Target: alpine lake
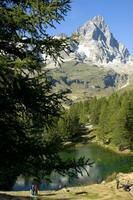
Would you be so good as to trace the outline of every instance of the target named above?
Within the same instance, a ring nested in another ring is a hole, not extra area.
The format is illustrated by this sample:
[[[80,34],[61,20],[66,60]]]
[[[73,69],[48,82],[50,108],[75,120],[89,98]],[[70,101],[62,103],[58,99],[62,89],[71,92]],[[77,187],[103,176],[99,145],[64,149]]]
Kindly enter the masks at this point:
[[[133,170],[133,155],[130,153],[116,153],[116,152],[103,147],[102,146],[95,143],[86,143],[88,144],[74,145],[70,146],[66,148],[60,153],[62,158],[65,160],[70,159],[77,159],[81,157],[85,157],[85,160],[89,158],[92,163],[93,161],[92,167],[86,166],[86,170],[82,168],[82,174],[80,173],[78,174],[78,178],[71,178],[68,176],[63,176],[55,172],[53,172],[50,178],[51,178],[51,182],[49,183],[45,183],[45,182],[40,185],[40,189],[43,190],[50,190],[59,189],[63,187],[69,186],[73,186],[86,185],[96,183],[100,183],[105,180],[114,173],[118,173],[120,172],[125,173],[132,172]],[[17,184],[14,186],[14,190],[28,190],[31,184],[30,181],[27,185],[23,184],[23,186]]]
[[[87,166],[85,171],[83,168],[82,170],[82,174],[78,173],[78,179],[76,178],[72,178],[65,176],[64,177],[54,172],[51,178],[53,183],[55,183],[59,185],[65,185],[74,186],[87,184],[100,183],[105,180],[114,173],[116,173],[116,174],[120,172],[125,173],[132,172],[133,170],[133,155],[130,153],[116,153],[116,152],[103,147],[102,146],[95,143],[87,143],[89,144],[79,145],[73,146],[65,149],[60,155],[64,158],[62,159],[67,159],[71,158],[77,159],[81,157],[85,157],[87,159],[89,158],[91,162],[94,162],[91,167]],[[87,171],[89,173],[85,173],[87,169]]]

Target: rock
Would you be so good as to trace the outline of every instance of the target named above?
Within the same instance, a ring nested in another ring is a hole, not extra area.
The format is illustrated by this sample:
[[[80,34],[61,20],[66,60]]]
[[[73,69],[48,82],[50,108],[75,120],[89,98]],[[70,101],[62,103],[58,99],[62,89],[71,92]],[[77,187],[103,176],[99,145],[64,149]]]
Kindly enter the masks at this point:
[[[95,17],[88,21],[78,28],[76,32],[73,33],[69,41],[69,46],[70,48],[69,55],[63,51],[60,55],[64,58],[64,62],[71,61],[76,61],[77,64],[82,63],[86,63],[99,66],[100,67],[104,67],[110,69],[114,69],[116,72],[121,73],[133,74],[133,56],[131,56],[127,48],[121,43],[117,41],[111,32],[109,27],[105,22],[103,16],[95,16]],[[48,70],[49,69],[54,68],[53,66],[59,67],[59,65],[54,63],[52,57],[51,59],[48,55],[47,62],[46,61]],[[64,39],[68,37],[63,33],[57,36],[54,36],[54,38],[59,39],[63,38]],[[45,54],[42,56],[45,58]]]
[[[131,173],[119,173],[117,176],[120,178],[129,179],[133,180],[133,172]]]
[[[126,183],[130,184],[133,184],[133,173],[128,173],[126,174],[122,173],[118,173],[117,176],[117,180],[119,180],[120,184],[128,184]]]
[[[126,63],[128,60],[130,54],[126,47],[115,39],[108,26],[105,22],[103,17],[101,16],[96,16],[91,20],[82,25],[77,31],[78,36],[79,34],[78,44],[78,48],[76,45],[75,52],[76,58],[78,57],[80,60],[90,62],[90,61],[94,63],[104,63],[115,62]]]
[[[101,185],[102,184],[106,184],[106,181],[102,181]]]

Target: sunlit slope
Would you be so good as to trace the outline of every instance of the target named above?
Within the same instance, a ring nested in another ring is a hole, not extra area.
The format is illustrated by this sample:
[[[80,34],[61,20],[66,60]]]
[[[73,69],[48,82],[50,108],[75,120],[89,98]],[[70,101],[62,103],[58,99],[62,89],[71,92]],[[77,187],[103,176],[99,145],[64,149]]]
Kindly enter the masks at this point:
[[[107,67],[102,67],[94,65],[82,63],[79,63],[75,61],[69,61],[62,64],[61,67],[55,68],[52,70],[50,70],[49,75],[52,80],[53,84],[56,88],[57,90],[62,89],[67,89],[68,93],[68,96],[72,98],[73,99],[77,99],[85,97],[96,96],[104,96],[112,94],[113,92],[126,87],[128,86],[128,81],[129,77],[127,74],[123,74],[125,73],[120,74],[111,69]]]

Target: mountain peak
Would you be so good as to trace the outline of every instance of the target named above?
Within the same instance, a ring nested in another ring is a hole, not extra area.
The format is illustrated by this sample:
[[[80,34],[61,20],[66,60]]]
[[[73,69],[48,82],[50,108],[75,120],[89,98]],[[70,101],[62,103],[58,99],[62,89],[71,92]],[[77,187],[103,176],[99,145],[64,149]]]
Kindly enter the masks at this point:
[[[106,24],[103,16],[97,15],[99,16],[96,16],[89,21],[95,24],[95,25],[103,31],[107,30],[105,29],[109,29],[109,28]]]
[[[98,16],[93,17],[93,18],[82,25],[77,31],[77,32],[79,36],[79,43],[77,51],[78,55],[83,55],[87,62],[88,61],[89,61],[97,63],[103,63],[105,64],[111,62],[125,63],[127,60],[129,56],[129,53],[127,49],[124,45],[122,45],[115,39],[113,35],[110,31],[109,26],[106,24],[103,16],[98,15]]]
[[[100,22],[104,22],[105,21],[103,16],[99,15],[95,16],[94,16],[91,21],[93,21],[95,23]]]
[[[99,30],[98,29],[102,31],[103,32],[110,32],[109,28],[105,22],[104,17],[99,15],[94,17],[93,18],[85,23],[81,26],[80,27],[78,30],[78,32],[82,32],[82,33],[84,36],[86,32],[95,31]]]

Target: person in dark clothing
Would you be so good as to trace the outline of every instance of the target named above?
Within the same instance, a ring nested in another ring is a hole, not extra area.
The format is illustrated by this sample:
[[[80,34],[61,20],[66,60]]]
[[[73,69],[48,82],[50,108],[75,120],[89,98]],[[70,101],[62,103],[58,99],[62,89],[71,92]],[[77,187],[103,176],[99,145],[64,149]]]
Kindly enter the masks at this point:
[[[32,182],[31,189],[31,195],[34,196],[35,196],[35,186]]]
[[[34,187],[35,191],[35,196],[39,195],[38,194],[38,187],[35,183]]]

